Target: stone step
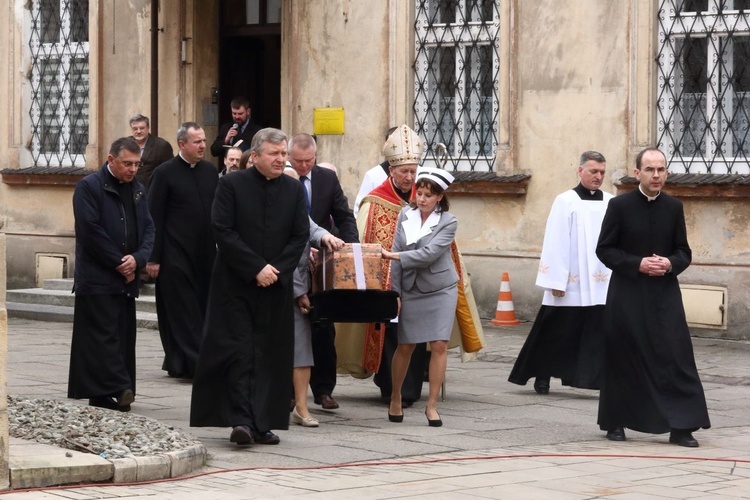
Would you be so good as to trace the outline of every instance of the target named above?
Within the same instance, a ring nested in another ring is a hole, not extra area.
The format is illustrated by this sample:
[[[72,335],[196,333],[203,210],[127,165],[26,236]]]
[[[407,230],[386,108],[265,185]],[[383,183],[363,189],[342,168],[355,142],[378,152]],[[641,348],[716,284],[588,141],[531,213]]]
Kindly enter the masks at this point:
[[[45,279],[43,285],[43,290],[54,290],[71,292],[73,288],[73,279]],[[140,296],[155,296],[155,284],[141,284]]]
[[[35,303],[27,303],[7,301],[6,306],[7,312],[9,317],[37,320],[42,321],[65,322],[73,323],[74,306],[54,305]],[[158,329],[157,313],[137,310],[136,315],[137,326],[141,328]]]
[[[39,304],[55,306],[64,306],[73,307],[75,302],[75,295],[68,290],[34,288],[32,289],[25,289],[7,290],[5,299],[9,302],[32,304]],[[136,299],[136,307],[138,311],[152,313],[156,313],[155,296],[151,295],[145,295]]]

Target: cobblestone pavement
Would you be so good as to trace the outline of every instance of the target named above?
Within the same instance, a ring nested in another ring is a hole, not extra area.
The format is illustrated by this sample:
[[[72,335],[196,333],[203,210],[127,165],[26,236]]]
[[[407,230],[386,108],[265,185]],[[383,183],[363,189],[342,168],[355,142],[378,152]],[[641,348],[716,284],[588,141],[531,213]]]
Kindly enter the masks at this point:
[[[511,328],[486,328],[488,346],[475,362],[461,364],[457,353],[450,354],[445,399],[439,409],[445,426],[433,429],[426,425],[423,401],[406,410],[403,424],[388,423],[386,407],[372,381],[340,376],[335,395],[342,408],[327,412],[311,404],[311,409],[322,424],[317,430],[293,426],[279,433],[283,441],[277,446],[237,447],[228,442],[228,429],[188,428],[190,384],[170,379],[160,370],[162,354],[157,331],[138,330],[138,393],[132,412],[158,419],[199,438],[209,450],[209,464],[197,474],[172,481],[128,486],[101,485],[5,494],[7,499],[89,499],[98,498],[237,499],[302,497],[334,499],[341,498],[523,498],[584,499],[605,498],[750,498],[750,343],[694,338],[696,358],[704,385],[713,427],[695,434],[702,447],[692,450],[667,444],[667,435],[649,435],[628,431],[628,442],[609,443],[596,425],[597,392],[561,387],[556,379],[548,396],[536,395],[530,385],[522,388],[505,381],[528,331],[529,323]],[[71,325],[9,319],[8,392],[13,395],[57,399],[65,398]]]

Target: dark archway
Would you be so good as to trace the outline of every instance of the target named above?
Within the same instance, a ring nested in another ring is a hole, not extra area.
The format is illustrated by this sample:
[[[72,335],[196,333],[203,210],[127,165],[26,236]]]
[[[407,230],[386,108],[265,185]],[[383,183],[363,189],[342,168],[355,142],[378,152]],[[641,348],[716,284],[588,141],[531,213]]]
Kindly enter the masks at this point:
[[[252,119],[262,127],[271,126],[280,128],[281,120],[280,97],[281,77],[281,0],[224,0],[220,4],[219,67],[219,124],[231,120],[230,102],[235,96],[244,95],[249,99],[252,112]]]

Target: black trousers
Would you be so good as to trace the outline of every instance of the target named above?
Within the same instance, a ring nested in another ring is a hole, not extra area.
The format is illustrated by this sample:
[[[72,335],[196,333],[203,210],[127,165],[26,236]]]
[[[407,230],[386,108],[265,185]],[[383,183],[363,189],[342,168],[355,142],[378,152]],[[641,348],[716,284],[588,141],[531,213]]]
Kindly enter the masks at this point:
[[[324,322],[312,322],[312,345],[314,365],[311,370],[310,386],[314,396],[317,398],[323,395],[331,395],[335,389],[337,373],[337,355],[335,345],[335,328],[332,323]]]
[[[390,398],[392,387],[391,369],[393,356],[398,345],[397,334],[398,324],[388,322],[385,328],[385,335],[381,362],[379,371],[374,376],[374,382],[380,388],[382,397]],[[416,401],[420,399],[422,391],[423,382],[427,359],[426,343],[416,344],[402,388],[402,399]]]

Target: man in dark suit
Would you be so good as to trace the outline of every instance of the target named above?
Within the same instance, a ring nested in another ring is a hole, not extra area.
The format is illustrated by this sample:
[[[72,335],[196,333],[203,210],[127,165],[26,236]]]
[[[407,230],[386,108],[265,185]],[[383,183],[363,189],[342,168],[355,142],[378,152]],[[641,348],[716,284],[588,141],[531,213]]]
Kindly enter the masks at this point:
[[[317,148],[314,138],[308,134],[298,134],[293,136],[289,144],[289,159],[292,166],[299,175],[307,196],[308,211],[314,222],[329,231],[333,232],[333,225],[337,229],[339,237],[348,243],[358,243],[358,230],[347,200],[335,172],[316,164]],[[336,374],[337,360],[335,346],[335,330],[332,324],[316,325],[312,336],[314,365],[312,371],[310,384],[314,397],[314,401],[325,409],[335,409],[339,407],[332,395],[336,382]]]
[[[160,137],[150,134],[150,123],[149,118],[141,114],[137,114],[129,120],[133,138],[141,149],[140,157],[141,165],[135,179],[148,189],[153,171],[157,166],[164,162],[173,158],[173,149],[170,143]]]
[[[232,121],[226,123],[221,126],[217,137],[210,148],[212,155],[221,159],[220,164],[223,169],[223,159],[229,147],[239,147],[243,152],[250,149],[251,142],[254,135],[261,128],[251,120],[251,109],[247,98],[241,96],[233,99],[230,104],[232,112]]]

